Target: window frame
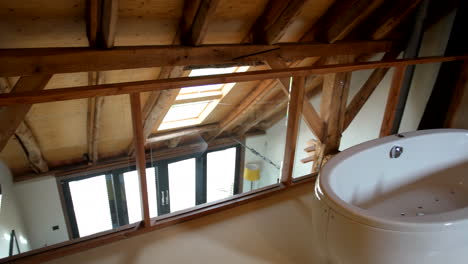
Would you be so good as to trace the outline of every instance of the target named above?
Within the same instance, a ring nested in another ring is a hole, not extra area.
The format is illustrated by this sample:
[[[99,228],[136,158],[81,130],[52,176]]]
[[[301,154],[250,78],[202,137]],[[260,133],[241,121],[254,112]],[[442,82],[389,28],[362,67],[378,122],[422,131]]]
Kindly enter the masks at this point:
[[[202,152],[197,152],[176,157],[146,162],[146,168],[155,168],[155,176],[156,196],[156,201],[158,212],[156,219],[165,215],[176,213],[180,211],[170,212],[170,205],[169,184],[168,171],[168,164],[188,159],[195,158],[196,169],[195,176],[195,206],[183,210],[190,210],[200,205],[206,204],[207,198],[207,154],[232,148],[236,149],[233,196],[239,194],[242,189],[240,185],[242,181],[241,168],[242,148],[240,144],[218,147]],[[125,186],[124,173],[136,170],[136,165],[100,171],[84,175],[80,173],[61,178],[57,180],[61,189],[60,194],[68,232],[71,239],[77,239],[82,238],[79,233],[76,217],[69,185],[70,182],[88,179],[99,176],[105,176],[112,222],[112,229],[96,233],[97,234],[110,231],[130,224],[129,221]],[[168,203],[164,205],[162,202],[161,191],[167,191]]]

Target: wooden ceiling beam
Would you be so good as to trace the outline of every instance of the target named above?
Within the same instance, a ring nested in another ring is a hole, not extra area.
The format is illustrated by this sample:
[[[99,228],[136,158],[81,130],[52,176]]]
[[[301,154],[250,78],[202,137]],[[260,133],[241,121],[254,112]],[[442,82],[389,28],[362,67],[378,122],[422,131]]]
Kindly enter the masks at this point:
[[[348,35],[377,9],[385,0],[345,0],[343,1],[336,1],[329,9],[324,16],[322,16],[318,22],[305,34],[301,41],[308,41],[319,40],[334,44],[336,41],[344,39]]]
[[[30,104],[57,101],[87,98],[95,96],[107,96],[140,92],[170,90],[179,89],[185,87],[214,84],[241,82],[257,80],[275,79],[293,76],[304,76],[342,72],[346,72],[379,68],[386,68],[399,66],[445,62],[463,60],[468,60],[468,55],[460,56],[432,57],[423,57],[412,59],[400,59],[385,61],[377,61],[339,64],[291,68],[276,70],[267,70],[225,74],[191,77],[170,78],[166,80],[155,80],[120,83],[91,86],[85,86],[51,89],[43,91],[36,91],[4,94],[0,94],[0,106],[5,106],[19,104]]]
[[[101,16],[101,11],[102,5],[101,7],[102,1],[100,0],[86,0],[86,26],[87,36],[90,48],[91,47],[97,47],[98,45],[98,35],[100,31],[101,25],[100,26]]]
[[[5,147],[9,139],[13,136],[17,129],[21,124],[32,106],[29,104],[18,104],[12,106],[0,107],[0,124],[2,124],[0,131],[0,152]],[[16,84],[10,93],[8,93],[9,95],[20,94],[26,92],[30,92],[43,90],[49,81],[52,75],[30,75],[32,76],[21,77]]]
[[[180,36],[176,36],[177,39],[178,37],[178,42],[186,45],[190,45],[192,43],[191,34],[192,26],[200,6],[201,2],[201,0],[184,0],[184,6],[183,13],[181,19],[179,28]]]
[[[380,68],[373,71],[368,79],[364,84],[354,96],[352,100],[347,107],[346,111],[344,124],[343,131],[350,125],[352,121],[357,115],[360,111],[369,98],[378,86],[385,76],[389,69],[390,68]],[[381,61],[397,59],[399,52],[390,52],[385,54]]]
[[[291,0],[289,1],[283,1],[288,3],[286,7],[276,19],[272,25],[268,27],[265,31],[260,33],[258,31],[257,34],[261,34],[263,39],[265,43],[272,44],[279,42],[283,36],[290,25],[293,24],[299,15],[303,8],[309,1],[305,0]],[[273,12],[277,12],[274,9]]]
[[[401,24],[409,15],[413,13],[422,1],[423,0],[414,0],[410,1],[404,0],[402,1],[400,0],[381,20],[378,24],[376,28],[372,33],[371,38],[374,40],[378,40],[383,39],[389,36],[391,32]]]
[[[118,4],[119,0],[103,0],[102,7],[101,29],[102,39],[102,43],[103,47],[108,48],[113,48],[114,46],[118,16]]]
[[[104,103],[105,97],[99,96],[96,97],[88,98],[88,111],[87,124],[88,138],[87,136],[88,154],[91,163],[96,163],[98,159],[98,146],[100,130],[102,108]],[[103,73],[97,72],[89,72],[88,75],[88,81],[90,85],[96,85],[103,84],[104,80]]]
[[[23,150],[28,160],[30,166],[35,173],[44,173],[50,170],[49,169],[46,161],[44,160],[41,149],[36,139],[28,125],[24,121],[20,123],[20,124],[16,130],[15,136]]]
[[[270,58],[281,58],[288,61],[309,57],[374,53],[392,51],[393,43],[389,41],[356,41],[354,42],[343,42],[332,44],[308,43],[298,43],[271,45],[248,45],[244,44],[222,45],[209,45],[197,47],[177,46],[118,47],[108,50],[99,50],[91,48],[50,48],[28,49],[0,49],[0,66],[0,76],[7,77],[21,76],[41,73],[45,74],[100,71],[167,66],[208,65],[264,61]]]
[[[270,0],[267,4],[263,12],[257,19],[249,31],[248,35],[243,39],[242,43],[247,42],[261,43],[265,42],[264,40],[263,33],[272,26],[275,21],[289,4],[291,0]]]
[[[193,127],[177,129],[166,132],[160,132],[155,134],[151,134],[146,141],[146,144],[170,140],[171,139],[178,138],[186,136],[198,135],[202,133],[211,131],[219,129],[219,124],[215,123],[217,124],[212,124]]]
[[[189,42],[184,44],[195,46],[201,45],[204,38],[207,32],[208,26],[215,12],[220,0],[201,0],[197,11],[194,17],[189,36]],[[190,17],[193,13],[192,9],[186,9],[188,12],[188,20]],[[193,4],[188,7],[194,6]]]

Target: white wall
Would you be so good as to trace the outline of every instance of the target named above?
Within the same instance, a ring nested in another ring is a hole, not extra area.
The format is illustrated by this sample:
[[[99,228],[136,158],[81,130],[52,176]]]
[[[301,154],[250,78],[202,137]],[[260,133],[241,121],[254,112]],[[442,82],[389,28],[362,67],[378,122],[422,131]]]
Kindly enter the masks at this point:
[[[17,197],[22,206],[25,225],[27,226],[31,247],[34,249],[54,244],[68,240],[68,235],[63,212],[58,191],[55,177],[45,177],[34,180],[31,180],[15,184],[15,189]],[[59,230],[51,230],[54,225],[59,225]]]
[[[313,250],[312,206],[313,184],[309,183],[285,191],[271,197],[187,222],[103,246],[48,262],[50,264],[76,264],[80,263],[95,264],[128,264],[153,263],[176,264],[184,263],[197,264],[215,263],[232,264],[246,263],[251,264],[264,264],[279,263],[284,264],[315,263],[316,254]]]
[[[2,198],[0,212],[0,258],[7,257],[9,253],[10,234],[13,229],[15,232],[21,252],[30,250],[30,248],[21,210],[18,202],[16,193],[15,193],[11,174],[8,168],[3,161],[0,161],[0,182],[2,190]]]
[[[363,142],[378,138],[393,73],[391,68],[348,128],[343,134],[340,149],[342,150]],[[416,65],[415,72],[399,132],[413,131],[417,129],[437,76],[440,64]],[[443,55],[447,43],[455,13],[453,12],[434,25],[425,32],[419,56],[432,56]],[[286,117],[265,132],[265,136],[248,139],[247,142],[254,145],[261,141],[268,146],[264,149],[267,156],[279,163],[281,162],[284,152],[285,137],[286,129]],[[316,139],[302,119],[301,120],[296,148],[293,177],[298,177],[311,173],[312,163],[303,164],[299,161],[308,156],[304,150],[307,140]],[[372,70],[356,71],[352,73],[348,102],[349,103],[371,74]],[[263,174],[259,186],[265,186],[272,183],[279,175],[267,167],[267,175]],[[318,112],[320,108],[320,94],[309,100]],[[380,59],[383,54],[379,54],[375,59]]]

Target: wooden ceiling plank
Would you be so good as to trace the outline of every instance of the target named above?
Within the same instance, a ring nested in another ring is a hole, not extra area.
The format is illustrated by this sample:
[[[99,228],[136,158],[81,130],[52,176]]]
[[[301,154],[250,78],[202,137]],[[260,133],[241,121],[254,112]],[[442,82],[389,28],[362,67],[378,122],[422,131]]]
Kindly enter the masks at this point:
[[[357,115],[372,94],[378,86],[385,76],[389,69],[390,68],[380,68],[373,71],[368,79],[355,95],[352,100],[347,107],[346,111],[344,124],[343,131],[349,126],[352,121]],[[395,59],[399,56],[399,52],[390,52],[385,54],[381,61],[383,61]]]
[[[134,140],[133,139],[134,145],[137,171],[139,176],[142,210],[144,228],[149,228],[151,225],[151,221],[150,217],[148,196],[146,176],[146,168],[145,145],[145,141],[146,137],[143,136],[143,127],[142,112],[140,98],[140,93],[131,93],[130,96],[131,109],[132,117],[132,121]]]
[[[214,84],[243,82],[257,80],[275,79],[293,76],[302,76],[317,75],[341,72],[345,72],[410,65],[424,64],[453,61],[468,60],[468,55],[461,55],[462,56],[428,57],[423,57],[412,59],[400,59],[385,61],[380,61],[349,63],[292,68],[276,70],[266,70],[204,76],[172,78],[165,80],[155,80],[120,83],[108,84],[92,86],[83,86],[64,88],[51,89],[43,91],[36,91],[4,94],[0,94],[0,106],[6,106],[18,104],[29,104],[67,100],[87,98],[95,96],[106,96],[141,92],[169,90],[179,89],[185,87]]]
[[[303,0],[291,0],[281,14],[277,18],[273,24],[263,33],[264,37],[266,43],[273,44],[279,42],[279,41],[285,33],[288,28],[297,18],[301,12],[303,8],[309,1]]]
[[[385,110],[380,131],[380,137],[387,136],[391,134],[392,128],[396,114],[396,110],[404,78],[406,69],[406,66],[400,66],[395,68],[395,71],[393,75],[392,82],[388,96]]]
[[[190,32],[191,39],[190,44],[196,46],[201,44],[207,32],[208,27],[209,23],[215,12],[220,0],[201,0],[200,4],[194,19]]]
[[[38,144],[36,139],[28,125],[24,121],[20,123],[20,124],[16,130],[15,136],[19,142],[25,153],[31,167],[36,173],[43,173],[49,171],[49,169],[46,161],[44,160],[41,149]]]
[[[292,176],[294,164],[294,159],[295,151],[297,143],[297,139],[300,123],[301,111],[302,113],[304,98],[304,93],[305,76],[295,77],[291,88],[291,94],[289,103],[288,108],[288,117],[286,135],[286,139],[283,163],[281,177],[281,183],[288,185],[292,184]]]
[[[7,77],[21,76],[35,74],[42,74],[101,71],[140,68],[168,66],[209,65],[263,61],[270,58],[281,58],[289,61],[309,57],[386,52],[392,50],[393,45],[391,41],[357,41],[353,42],[343,42],[332,44],[310,43],[293,43],[273,45],[248,45],[244,44],[216,45],[210,45],[197,47],[175,46],[119,47],[108,50],[99,50],[91,48],[50,48],[28,49],[0,49],[0,62],[9,62],[0,64],[0,76]]]
[[[0,123],[2,126],[0,129],[0,152],[5,147],[8,141],[23,121],[26,115],[30,111],[31,105],[29,104],[20,104],[6,107],[0,107]],[[49,81],[52,75],[30,75],[32,76],[21,77],[16,84],[12,90],[9,94],[13,94],[26,92],[37,91],[43,90]]]

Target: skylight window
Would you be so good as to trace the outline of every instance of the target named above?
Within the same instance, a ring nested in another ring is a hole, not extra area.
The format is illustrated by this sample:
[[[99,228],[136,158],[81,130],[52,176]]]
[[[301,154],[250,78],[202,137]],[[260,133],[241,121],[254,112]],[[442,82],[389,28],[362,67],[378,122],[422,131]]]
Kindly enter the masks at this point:
[[[230,83],[226,84],[220,84],[197,86],[182,88],[177,97],[175,102],[167,113],[158,129],[161,130],[197,125],[203,122],[210,112],[214,110],[219,101],[231,90],[235,83]],[[248,66],[244,66],[240,67],[196,69],[190,72],[189,76],[191,77],[209,75],[224,74],[238,72],[244,72],[248,70]]]

